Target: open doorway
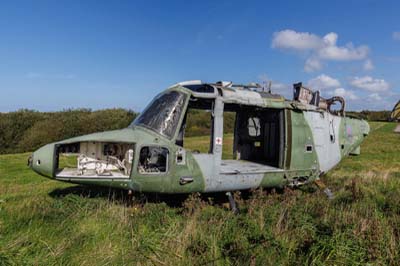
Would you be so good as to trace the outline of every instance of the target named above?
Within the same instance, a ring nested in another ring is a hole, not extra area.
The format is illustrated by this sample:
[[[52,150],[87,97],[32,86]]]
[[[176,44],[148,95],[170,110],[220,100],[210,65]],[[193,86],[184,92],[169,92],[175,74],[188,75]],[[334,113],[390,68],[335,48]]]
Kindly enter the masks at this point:
[[[233,140],[231,151],[233,154],[232,159],[222,158],[220,170],[220,174],[225,175],[248,174],[260,174],[272,171],[282,171],[283,167],[284,149],[284,123],[284,111],[279,109],[271,109],[233,104],[224,104],[224,113],[236,113],[234,121]],[[224,130],[227,123],[232,122],[224,118]]]
[[[229,120],[224,118],[224,134],[227,124],[234,122],[233,135],[233,142],[231,150],[233,154],[232,159],[240,161],[252,162],[277,168],[283,168],[285,133],[284,109],[275,109],[263,108],[233,104],[225,104],[224,109],[224,113],[231,113],[235,114],[235,119]]]
[[[234,138],[234,154],[236,159],[254,162],[279,168],[283,168],[284,144],[284,114],[283,110],[277,109],[255,108],[241,108],[237,115]]]

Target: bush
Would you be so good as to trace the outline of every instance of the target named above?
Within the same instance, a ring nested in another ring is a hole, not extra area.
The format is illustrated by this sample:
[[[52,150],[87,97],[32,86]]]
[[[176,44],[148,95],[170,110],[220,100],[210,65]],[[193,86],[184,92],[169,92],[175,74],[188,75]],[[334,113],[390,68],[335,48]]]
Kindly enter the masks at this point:
[[[111,130],[127,127],[138,114],[130,110],[118,109],[108,109],[96,111],[92,111],[89,109],[78,109],[76,110],[65,110],[60,112],[44,113],[28,110],[21,110],[16,112],[6,113],[0,113],[0,154],[32,151],[48,143],[64,139],[95,132]]]

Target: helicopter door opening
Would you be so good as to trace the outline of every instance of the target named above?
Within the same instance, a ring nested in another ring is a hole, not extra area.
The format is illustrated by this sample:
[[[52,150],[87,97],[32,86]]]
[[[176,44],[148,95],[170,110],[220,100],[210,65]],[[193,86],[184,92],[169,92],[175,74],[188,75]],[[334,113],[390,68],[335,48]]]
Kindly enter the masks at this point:
[[[284,114],[283,110],[241,107],[236,112],[236,120],[234,134],[233,156],[236,160],[224,160],[222,163],[222,172],[232,170],[239,172],[266,172],[283,168],[284,144]],[[241,168],[236,170],[232,168]]]

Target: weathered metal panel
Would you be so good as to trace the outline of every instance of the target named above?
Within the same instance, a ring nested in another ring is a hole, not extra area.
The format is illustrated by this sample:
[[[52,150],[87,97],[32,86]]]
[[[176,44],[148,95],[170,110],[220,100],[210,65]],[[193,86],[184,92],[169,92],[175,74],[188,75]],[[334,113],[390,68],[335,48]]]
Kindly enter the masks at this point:
[[[193,157],[196,161],[201,171],[204,181],[204,189],[205,191],[209,191],[209,189],[215,186],[216,178],[217,177],[215,173],[214,166],[214,155],[212,154],[193,154]]]
[[[317,169],[318,167],[318,160],[317,155],[314,149],[311,152],[307,151],[307,147],[314,144],[312,131],[304,115],[304,111],[295,110],[297,111],[291,111],[291,145],[290,149],[291,153],[290,165],[290,169],[286,170],[294,170]]]
[[[263,179],[264,175],[263,173],[249,173],[247,174],[223,174],[219,175],[219,181],[213,185],[215,186],[209,188],[208,192],[217,191],[228,191],[241,190],[255,188],[259,187]]]
[[[339,137],[341,117],[335,116],[329,113],[325,112],[321,112],[305,111],[304,116],[311,128],[313,136],[315,149],[317,154],[320,168],[321,171],[325,172],[329,170],[339,163],[341,157],[341,153],[339,147]]]
[[[369,133],[369,126],[367,122],[362,120],[351,118],[345,117],[341,119],[340,132],[340,145],[341,153],[342,157],[350,154],[354,149],[360,145],[363,140]]]
[[[221,164],[220,173],[223,174],[247,174],[260,173],[264,173],[272,171],[274,172],[278,171],[282,171],[284,170],[278,168],[267,165],[257,163],[249,161],[237,160],[223,160]]]
[[[55,150],[55,145],[53,142],[52,144],[48,144],[42,147],[33,153],[32,158],[32,169],[39,174],[50,178],[53,178],[54,174],[55,160],[54,156]]]
[[[267,107],[264,100],[259,93],[255,92],[256,91],[244,90],[237,89],[235,90],[224,90],[224,102],[235,103],[247,105],[251,105],[263,107]]]
[[[286,123],[285,132],[286,132],[285,137],[286,141],[285,146],[285,159],[284,168],[286,169],[290,169],[291,162],[292,144],[292,120],[291,115],[292,111],[288,110],[285,110],[286,116],[285,114],[286,119]]]

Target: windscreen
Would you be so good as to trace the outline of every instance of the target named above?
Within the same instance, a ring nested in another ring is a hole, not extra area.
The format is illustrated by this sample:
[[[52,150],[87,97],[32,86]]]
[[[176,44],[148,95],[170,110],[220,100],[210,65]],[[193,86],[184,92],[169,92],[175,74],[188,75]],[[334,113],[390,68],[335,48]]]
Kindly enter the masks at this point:
[[[172,138],[177,128],[183,109],[186,98],[186,94],[180,92],[174,91],[169,92],[158,95],[140,115],[134,121],[131,126],[143,126],[169,138]]]

